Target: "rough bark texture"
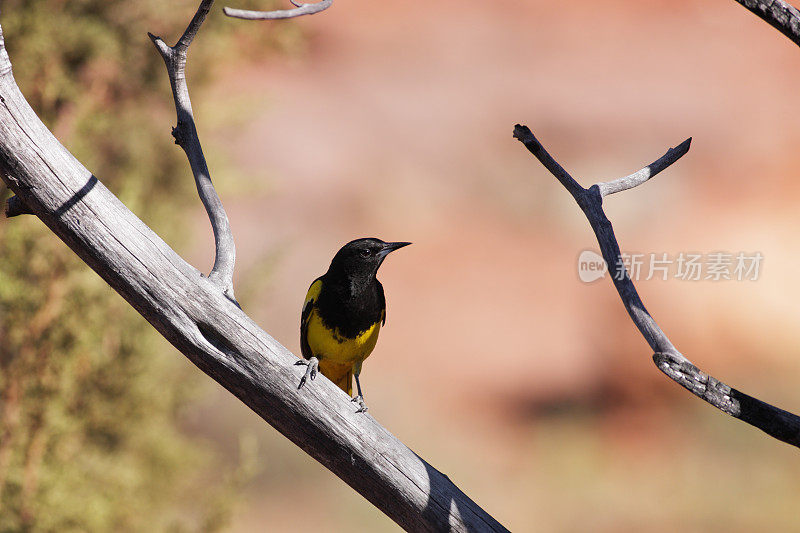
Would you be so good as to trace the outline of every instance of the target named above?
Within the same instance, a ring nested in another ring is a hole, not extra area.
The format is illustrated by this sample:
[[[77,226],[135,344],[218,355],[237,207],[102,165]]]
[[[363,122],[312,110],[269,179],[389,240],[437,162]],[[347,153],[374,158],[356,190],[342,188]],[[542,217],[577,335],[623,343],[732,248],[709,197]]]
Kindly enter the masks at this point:
[[[593,229],[614,284],[631,319],[654,352],[653,359],[657,367],[670,378],[697,396],[726,413],[760,429],[779,440],[800,448],[800,417],[742,393],[732,388],[700,370],[679,352],[646,309],[621,259],[620,249],[611,224],[604,212],[602,205],[604,196],[638,186],[682,157],[689,149],[691,139],[687,139],[677,147],[669,149],[665,155],[634,174],[606,183],[599,183],[585,189],[556,162],[526,126],[516,125],[513,135],[552,173],[574,198],[584,213]]]
[[[735,0],[740,4],[767,22],[800,47],[800,11],[790,4],[781,0]]]
[[[2,178],[24,204],[155,327],[166,338],[203,371],[230,391],[260,416],[365,497],[405,529],[417,531],[505,531],[503,527],[465,495],[444,475],[420,458],[366,413],[357,413],[348,396],[329,381],[321,378],[299,392],[296,387],[304,370],[293,365],[297,358],[257,326],[225,293],[222,288],[183,260],[67,151],[37,117],[15,84],[0,28],[0,171]]]

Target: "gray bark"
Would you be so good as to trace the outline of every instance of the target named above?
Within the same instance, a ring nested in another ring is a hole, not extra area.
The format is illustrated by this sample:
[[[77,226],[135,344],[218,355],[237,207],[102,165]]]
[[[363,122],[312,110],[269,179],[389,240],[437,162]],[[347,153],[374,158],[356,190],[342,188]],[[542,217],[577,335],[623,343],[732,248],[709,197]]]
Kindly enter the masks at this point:
[[[449,479],[422,459],[367,414],[357,413],[348,396],[329,381],[321,378],[299,392],[296,387],[304,370],[292,364],[299,359],[262,330],[225,294],[224,285],[204,276],[183,260],[58,142],[33,111],[17,87],[0,28],[0,175],[20,200],[185,356],[298,446],[329,469],[404,528],[416,531],[506,531],[501,525],[463,493]],[[199,11],[212,4],[204,0]]]
[[[229,298],[235,300],[233,288],[233,280],[235,261],[235,245],[228,218],[222,203],[212,183],[195,124],[186,78],[187,53],[190,45],[200,28],[213,4],[213,0],[204,0],[183,34],[174,47],[170,47],[160,38],[148,33],[149,36],[164,60],[171,86],[177,115],[177,126],[171,131],[175,141],[185,151],[194,176],[199,196],[210,219],[215,242],[215,261],[208,278],[218,284]]]
[[[323,11],[331,6],[333,0],[321,0],[315,3],[302,3],[295,0],[290,0],[292,4],[297,7],[294,9],[269,11],[254,11],[250,10],[234,9],[227,7],[223,8],[223,12],[228,16],[248,20],[272,20],[292,18],[304,15],[314,14]]]
[[[604,196],[636,187],[675,162],[689,150],[691,138],[685,141],[648,166],[633,174],[607,183],[599,183],[585,189],[547,152],[528,127],[517,125],[514,130],[514,136],[552,173],[574,198],[584,213],[593,229],[614,284],[630,317],[654,353],[653,358],[655,364],[663,373],[694,394],[710,404],[728,414],[760,429],[779,440],[800,448],[800,417],[754,398],[732,388],[700,370],[676,349],[644,305],[621,259],[620,249],[611,224],[602,207]]]
[[[781,0],[735,0],[740,4],[767,22],[800,47],[800,11],[790,4]]]

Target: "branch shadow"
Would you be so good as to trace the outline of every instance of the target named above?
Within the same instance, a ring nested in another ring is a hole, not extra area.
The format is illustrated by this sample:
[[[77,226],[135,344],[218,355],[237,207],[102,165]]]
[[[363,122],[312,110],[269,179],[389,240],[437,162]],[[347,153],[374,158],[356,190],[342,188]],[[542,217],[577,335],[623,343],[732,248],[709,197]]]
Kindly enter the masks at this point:
[[[95,186],[98,182],[97,176],[92,175],[85,185],[79,190],[68,200],[57,209],[55,216],[60,218],[62,216],[84,198]]]
[[[468,497],[450,480],[448,476],[442,473],[433,467],[417,455],[425,467],[429,480],[429,485],[428,498],[425,509],[423,510],[422,515],[427,523],[434,524],[436,531],[450,531],[449,517],[454,514],[465,519],[465,510],[468,514],[469,510],[459,508],[459,502],[451,496],[447,504],[447,508],[442,507],[442,502],[436,500],[432,494],[439,494],[439,495],[451,493],[455,490],[459,494],[468,500]],[[474,527],[470,527],[469,520],[463,520],[468,531],[480,531]],[[472,510],[480,509],[476,504]]]

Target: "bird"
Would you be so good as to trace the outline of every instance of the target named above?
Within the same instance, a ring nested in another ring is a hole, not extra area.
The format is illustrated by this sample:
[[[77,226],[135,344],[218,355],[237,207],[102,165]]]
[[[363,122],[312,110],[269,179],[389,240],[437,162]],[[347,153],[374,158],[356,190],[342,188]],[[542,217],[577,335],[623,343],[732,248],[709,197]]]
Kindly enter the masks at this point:
[[[294,365],[306,365],[306,370],[297,388],[301,390],[308,380],[314,380],[318,370],[348,394],[359,407],[357,412],[367,411],[359,379],[363,362],[372,352],[375,347],[381,327],[386,323],[386,305],[383,287],[376,277],[377,271],[388,254],[412,243],[408,242],[385,242],[376,238],[360,238],[347,243],[335,254],[326,273],[314,280],[309,287],[301,312],[300,338],[302,359]],[[352,377],[356,380],[357,395],[352,396]]]

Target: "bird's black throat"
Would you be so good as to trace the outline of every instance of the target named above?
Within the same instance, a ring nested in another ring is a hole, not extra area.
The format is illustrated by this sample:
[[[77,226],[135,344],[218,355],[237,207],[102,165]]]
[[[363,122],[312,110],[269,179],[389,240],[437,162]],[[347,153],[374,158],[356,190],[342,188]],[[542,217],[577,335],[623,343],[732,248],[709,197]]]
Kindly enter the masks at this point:
[[[331,268],[322,278],[322,286],[316,305],[320,316],[327,327],[338,330],[341,335],[348,338],[354,338],[371,327],[382,319],[385,303],[383,287],[371,272],[367,276],[362,272],[341,272]]]

